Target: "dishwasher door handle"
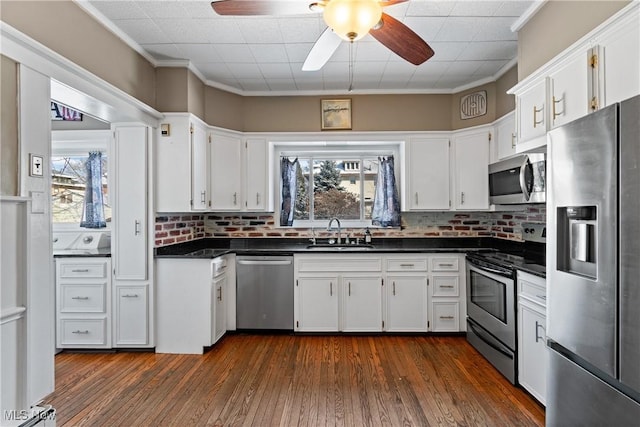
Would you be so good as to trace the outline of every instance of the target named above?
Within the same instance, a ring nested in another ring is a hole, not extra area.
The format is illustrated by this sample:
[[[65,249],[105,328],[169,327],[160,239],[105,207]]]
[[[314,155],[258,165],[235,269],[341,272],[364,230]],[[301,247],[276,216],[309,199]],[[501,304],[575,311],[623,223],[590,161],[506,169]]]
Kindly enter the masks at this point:
[[[236,262],[240,265],[263,265],[267,266],[276,265],[291,265],[293,261],[289,260],[270,260],[272,261],[266,260],[239,260]]]

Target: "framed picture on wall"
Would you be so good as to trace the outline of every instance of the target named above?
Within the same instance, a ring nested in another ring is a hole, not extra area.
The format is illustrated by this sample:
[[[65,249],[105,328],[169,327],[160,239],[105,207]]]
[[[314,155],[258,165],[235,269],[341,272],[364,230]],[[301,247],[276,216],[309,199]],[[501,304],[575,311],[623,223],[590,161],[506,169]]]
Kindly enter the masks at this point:
[[[351,99],[323,99],[321,102],[321,130],[338,130],[351,129]]]

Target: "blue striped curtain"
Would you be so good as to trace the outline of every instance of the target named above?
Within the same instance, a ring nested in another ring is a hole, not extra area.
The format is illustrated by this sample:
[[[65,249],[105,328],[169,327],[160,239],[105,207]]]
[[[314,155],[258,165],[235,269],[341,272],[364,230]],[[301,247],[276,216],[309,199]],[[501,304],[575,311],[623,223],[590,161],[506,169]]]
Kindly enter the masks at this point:
[[[291,162],[288,158],[284,157],[281,160],[281,176],[282,180],[281,197],[280,226],[293,226],[297,188],[297,177],[296,173],[298,164],[298,158]]]
[[[396,227],[401,225],[400,206],[396,184],[394,168],[394,160],[392,155],[388,157],[379,157],[379,163],[377,179],[373,202],[372,217],[372,225],[386,227]]]
[[[85,196],[84,202],[83,217],[80,226],[86,228],[102,228],[106,227],[102,182],[102,152],[90,152],[89,157],[85,165],[87,174]]]

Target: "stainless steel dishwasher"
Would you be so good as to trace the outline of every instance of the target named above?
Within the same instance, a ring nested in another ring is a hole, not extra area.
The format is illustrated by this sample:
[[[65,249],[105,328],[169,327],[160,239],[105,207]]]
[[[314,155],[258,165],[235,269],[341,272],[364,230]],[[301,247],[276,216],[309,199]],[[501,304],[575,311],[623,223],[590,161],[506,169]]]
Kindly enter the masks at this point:
[[[246,255],[236,257],[236,281],[237,288],[236,303],[237,329],[293,330],[294,316],[294,279],[293,256],[260,256]]]

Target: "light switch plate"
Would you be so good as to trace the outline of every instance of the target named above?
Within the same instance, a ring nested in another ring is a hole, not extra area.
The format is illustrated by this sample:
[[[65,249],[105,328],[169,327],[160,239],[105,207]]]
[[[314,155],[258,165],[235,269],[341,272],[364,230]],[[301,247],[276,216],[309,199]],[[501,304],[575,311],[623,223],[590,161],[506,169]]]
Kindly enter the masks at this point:
[[[44,160],[43,156],[32,154],[30,154],[30,167],[29,171],[30,176],[37,177],[43,177],[44,173]]]
[[[41,191],[31,191],[30,194],[32,200],[31,207],[31,213],[36,214],[45,214],[45,193]]]

